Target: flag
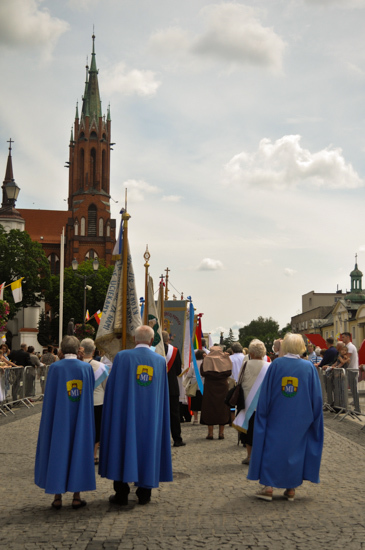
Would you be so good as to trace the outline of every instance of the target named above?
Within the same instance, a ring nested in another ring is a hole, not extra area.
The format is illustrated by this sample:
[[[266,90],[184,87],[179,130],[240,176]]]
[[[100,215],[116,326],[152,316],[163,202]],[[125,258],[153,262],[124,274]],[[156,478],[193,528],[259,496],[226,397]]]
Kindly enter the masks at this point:
[[[203,394],[204,389],[203,388],[203,384],[200,372],[198,368],[194,351],[193,352],[194,346],[194,341],[193,343],[194,335],[194,307],[192,301],[190,301],[189,312],[190,335],[190,337],[192,344],[192,360],[197,381],[200,392]]]
[[[85,320],[88,321],[90,320],[89,310],[86,311]]]
[[[94,315],[93,317],[94,317],[98,325],[100,325],[101,315],[102,317],[102,313],[99,309]]]
[[[1,284],[0,287],[0,300],[1,300],[5,299],[3,298],[4,292],[5,282]]]
[[[24,277],[21,278],[11,283],[11,288],[13,296],[14,302],[17,303],[22,301],[22,289],[21,282]]]
[[[122,257],[115,262],[114,270],[109,285],[104,304],[103,311],[95,341],[97,348],[105,352],[109,359],[113,360],[116,354],[121,350],[122,318],[123,297],[122,296],[122,275],[123,261]],[[142,324],[139,308],[139,303],[136,290],[134,270],[133,271],[132,259],[128,242],[120,245],[128,247],[128,276],[126,304],[127,312],[127,337],[126,348],[130,349],[134,347],[134,333],[136,328]]]
[[[157,353],[165,357],[165,350],[162,338],[162,331],[161,327],[158,313],[156,305],[154,298],[154,293],[153,280],[151,276],[149,276],[148,283],[148,298],[147,296],[148,304],[147,308],[148,314],[148,324],[154,331],[154,339],[152,345]]]
[[[118,238],[117,238],[112,254],[112,258],[113,260],[117,260],[122,258],[123,242],[123,222],[121,222],[119,230]],[[121,216],[124,212],[123,208],[120,212]]]

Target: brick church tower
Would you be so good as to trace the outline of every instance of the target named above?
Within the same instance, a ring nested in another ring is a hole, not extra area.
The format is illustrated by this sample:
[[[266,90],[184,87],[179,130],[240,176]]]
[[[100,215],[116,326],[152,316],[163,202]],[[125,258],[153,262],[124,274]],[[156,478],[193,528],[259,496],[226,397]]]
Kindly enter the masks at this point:
[[[110,206],[110,168],[111,128],[110,108],[108,106],[107,115],[102,115],[102,108],[99,91],[98,76],[95,51],[95,36],[92,35],[92,51],[90,68],[86,65],[86,79],[80,118],[77,104],[74,126],[71,132],[68,167],[69,171],[69,183],[68,206],[69,216],[66,227],[66,238],[65,265],[69,266],[75,257],[79,263],[89,259],[104,259],[107,266],[112,262],[112,252],[115,241],[115,220],[111,219]]]

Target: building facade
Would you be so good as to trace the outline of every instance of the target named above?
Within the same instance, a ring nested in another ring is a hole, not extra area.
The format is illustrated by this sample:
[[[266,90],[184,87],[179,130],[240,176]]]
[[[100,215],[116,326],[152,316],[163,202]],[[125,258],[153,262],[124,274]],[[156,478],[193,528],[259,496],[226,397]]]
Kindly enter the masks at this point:
[[[112,264],[112,251],[114,246],[116,221],[111,219],[110,200],[110,164],[111,138],[111,119],[109,106],[106,115],[102,115],[102,107],[99,90],[98,73],[95,50],[95,36],[92,35],[91,67],[86,66],[86,78],[81,111],[76,104],[75,118],[69,144],[69,158],[67,165],[69,171],[67,211],[19,209],[19,214],[25,221],[25,228],[33,240],[40,242],[51,265],[51,271],[55,274],[59,274],[60,250],[60,238],[63,228],[65,228],[65,267],[69,267],[74,257],[80,263],[86,260],[97,258],[105,261],[106,266]]]

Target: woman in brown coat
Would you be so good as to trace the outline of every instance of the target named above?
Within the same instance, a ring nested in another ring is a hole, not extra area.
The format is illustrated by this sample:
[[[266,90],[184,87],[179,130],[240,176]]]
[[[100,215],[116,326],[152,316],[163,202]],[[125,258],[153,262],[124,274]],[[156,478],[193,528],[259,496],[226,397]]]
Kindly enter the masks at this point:
[[[230,423],[230,409],[224,402],[226,396],[228,391],[228,378],[231,374],[232,368],[232,364],[229,358],[229,355],[224,353],[219,346],[213,346],[210,352],[204,359],[200,369],[200,373],[205,379],[200,423],[208,425],[208,432],[207,439],[213,440],[213,431],[214,425],[219,425],[219,439],[224,439],[224,425]]]

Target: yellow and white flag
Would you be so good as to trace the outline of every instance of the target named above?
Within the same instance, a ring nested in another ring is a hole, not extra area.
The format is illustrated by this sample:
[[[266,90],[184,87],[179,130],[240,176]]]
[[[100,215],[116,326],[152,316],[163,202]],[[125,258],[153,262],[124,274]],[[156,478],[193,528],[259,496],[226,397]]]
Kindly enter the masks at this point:
[[[1,300],[5,299],[3,298],[5,285],[5,282],[1,284],[0,287],[0,300]]]
[[[154,296],[153,278],[149,275],[148,286],[148,325],[153,329],[155,334],[154,339],[152,345],[157,353],[164,357],[165,357],[165,350],[162,338],[162,331],[161,327],[158,313]]]
[[[115,355],[121,350],[122,318],[122,308],[126,305],[127,312],[127,325],[126,330],[127,334],[126,349],[134,348],[134,333],[136,328],[141,325],[141,321],[138,296],[136,290],[135,279],[130,250],[128,243],[123,242],[123,246],[128,246],[128,268],[126,304],[123,305],[122,288],[122,258],[116,261],[113,273],[106,296],[102,314],[95,341],[97,348],[103,351],[110,360],[114,360]]]
[[[16,303],[22,301],[22,289],[21,282],[24,277],[21,278],[11,283],[11,288],[13,296],[14,302]]]

